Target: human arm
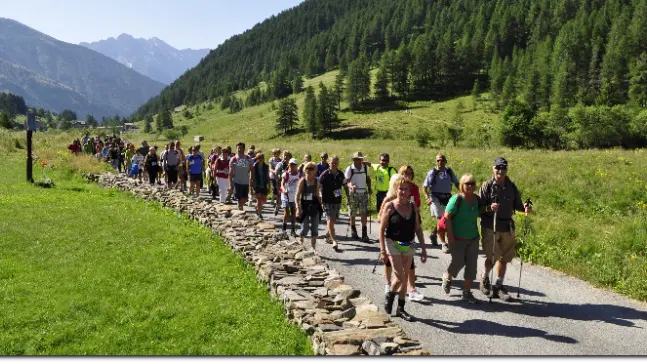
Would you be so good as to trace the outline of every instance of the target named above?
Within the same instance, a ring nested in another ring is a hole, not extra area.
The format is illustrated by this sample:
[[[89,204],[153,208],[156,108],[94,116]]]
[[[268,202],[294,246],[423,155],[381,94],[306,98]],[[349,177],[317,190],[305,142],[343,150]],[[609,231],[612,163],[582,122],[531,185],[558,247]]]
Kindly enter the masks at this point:
[[[229,182],[229,189],[232,189],[233,191],[233,179],[235,172],[235,168],[233,168],[233,164],[234,160],[232,157],[229,162],[229,172],[228,176]]]
[[[423,185],[423,192],[425,197],[426,205],[430,205],[432,201],[431,192],[431,183],[433,175],[433,170],[429,172],[428,172],[424,182]]]
[[[299,181],[297,189],[295,205],[296,205],[296,216],[300,216],[301,205],[301,201],[303,190],[303,189],[305,178],[303,178]]]
[[[250,184],[250,188],[252,192],[252,194],[255,194],[254,188],[255,184],[254,182],[255,176],[255,168],[253,167],[249,169]]]
[[[387,196],[384,200],[380,208],[380,210],[378,213],[378,220],[381,217],[388,203],[389,202],[393,201],[398,197],[394,195],[392,196]]]
[[[348,167],[345,172],[345,182],[346,186],[350,192],[355,192],[355,185],[352,183],[351,178],[351,167]]]
[[[384,212],[380,220],[379,236],[378,237],[380,249],[380,257],[382,262],[386,264],[388,257],[386,252],[385,231],[388,225],[388,219],[392,212],[394,208],[392,203],[388,203],[384,210]]]

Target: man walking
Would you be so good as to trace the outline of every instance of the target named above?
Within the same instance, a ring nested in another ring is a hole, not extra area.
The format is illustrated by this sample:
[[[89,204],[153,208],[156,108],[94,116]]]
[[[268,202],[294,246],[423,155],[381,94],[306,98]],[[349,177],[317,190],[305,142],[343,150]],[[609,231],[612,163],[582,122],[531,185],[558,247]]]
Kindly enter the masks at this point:
[[[177,183],[178,179],[179,167],[181,161],[180,157],[180,153],[175,149],[175,143],[169,143],[168,146],[169,150],[165,153],[163,158],[164,170],[166,171],[167,189],[173,189]]]
[[[531,206],[522,204],[521,196],[515,184],[507,177],[508,163],[506,159],[500,157],[495,159],[493,169],[493,177],[482,184],[478,195],[485,208],[485,212],[481,213],[481,244],[486,256],[485,269],[481,277],[480,288],[485,295],[492,293],[492,297],[497,297],[504,301],[510,301],[510,296],[503,286],[503,282],[507,265],[516,256],[516,245],[513,215],[515,210],[528,213],[532,210]],[[493,288],[489,276],[493,267],[497,277]],[[493,219],[496,214],[496,224]],[[496,225],[496,235],[493,226]],[[496,260],[496,267],[492,266]]]
[[[363,155],[360,151],[353,154],[353,164],[348,167],[345,172],[346,183],[349,193],[348,197],[349,205],[351,232],[352,230],[352,238],[358,240],[359,238],[355,224],[355,217],[358,213],[361,219],[362,231],[361,242],[369,242],[367,228],[368,197],[371,193],[371,182],[368,173],[367,166],[363,164]]]
[[[438,245],[437,238],[437,221],[441,219],[445,212],[446,205],[451,197],[452,185],[459,189],[459,181],[452,169],[446,167],[447,159],[442,153],[436,156],[436,167],[432,168],[427,174],[423,187],[427,205],[430,205],[431,215],[436,218],[436,224],[434,224],[434,229],[430,237],[430,239],[433,245]],[[445,254],[450,252],[449,247],[446,241],[441,241],[442,246],[442,250]]]
[[[380,211],[383,202],[387,195],[390,180],[393,175],[397,174],[397,170],[393,167],[389,166],[390,158],[388,153],[382,153],[380,156],[380,164],[372,164],[369,162],[364,162],[369,166],[375,171],[375,176],[376,182],[375,187],[377,191],[376,198],[376,211]]]
[[[245,154],[245,145],[242,141],[236,145],[237,149],[237,154],[230,160],[230,172],[229,176],[230,184],[230,188],[234,189],[234,193],[238,203],[238,209],[243,211],[243,207],[248,200],[250,179],[250,169],[252,165],[252,160],[249,156]]]
[[[344,174],[338,169],[339,164],[339,160],[338,156],[334,155],[330,164],[330,168],[322,172],[319,178],[322,194],[323,207],[325,212],[327,223],[327,227],[326,240],[332,243],[334,251],[338,251],[338,246],[335,233],[335,225],[338,214],[340,210],[342,199],[342,188],[344,184],[345,178]]]

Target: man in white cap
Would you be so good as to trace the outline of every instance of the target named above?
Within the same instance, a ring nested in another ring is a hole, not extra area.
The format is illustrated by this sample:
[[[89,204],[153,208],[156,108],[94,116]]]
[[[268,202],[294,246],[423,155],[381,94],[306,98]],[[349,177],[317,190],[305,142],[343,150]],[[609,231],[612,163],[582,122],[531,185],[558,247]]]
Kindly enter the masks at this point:
[[[355,225],[355,217],[358,213],[361,219],[362,231],[361,242],[368,242],[367,224],[368,204],[368,198],[371,193],[371,181],[368,172],[367,166],[363,164],[364,157],[362,153],[358,151],[353,156],[353,164],[348,167],[345,172],[346,184],[349,192],[348,199],[350,215],[350,222],[353,239],[359,239]]]

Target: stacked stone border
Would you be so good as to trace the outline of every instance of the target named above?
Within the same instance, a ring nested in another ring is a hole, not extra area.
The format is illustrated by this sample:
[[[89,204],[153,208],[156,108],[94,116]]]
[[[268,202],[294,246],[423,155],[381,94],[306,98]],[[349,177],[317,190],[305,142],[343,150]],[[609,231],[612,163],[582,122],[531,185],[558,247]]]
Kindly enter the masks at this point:
[[[308,335],[315,355],[431,355],[421,347],[420,341],[407,337],[404,331],[358,290],[344,283],[344,278],[335,269],[330,269],[325,261],[305,248],[301,242],[280,232],[271,224],[265,223],[256,216],[237,209],[235,205],[228,205],[214,202],[198,201],[175,190],[167,190],[112,173],[88,174],[85,178],[105,188],[116,188],[147,200],[160,202],[164,206],[187,215],[220,236],[233,250],[255,267],[258,279],[266,283],[272,297],[279,300],[289,321],[298,326]]]

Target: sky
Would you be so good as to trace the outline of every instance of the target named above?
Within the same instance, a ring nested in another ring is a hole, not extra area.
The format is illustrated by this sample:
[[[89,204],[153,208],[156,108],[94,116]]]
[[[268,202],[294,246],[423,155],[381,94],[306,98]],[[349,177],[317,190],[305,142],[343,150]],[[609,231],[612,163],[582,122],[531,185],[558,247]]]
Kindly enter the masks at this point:
[[[233,35],[241,33],[269,17],[299,4],[304,0],[100,0],[0,0],[0,17],[13,19],[59,40],[70,43],[91,42],[118,36],[124,32],[138,38],[149,38],[156,37],[179,49],[215,48]]]

